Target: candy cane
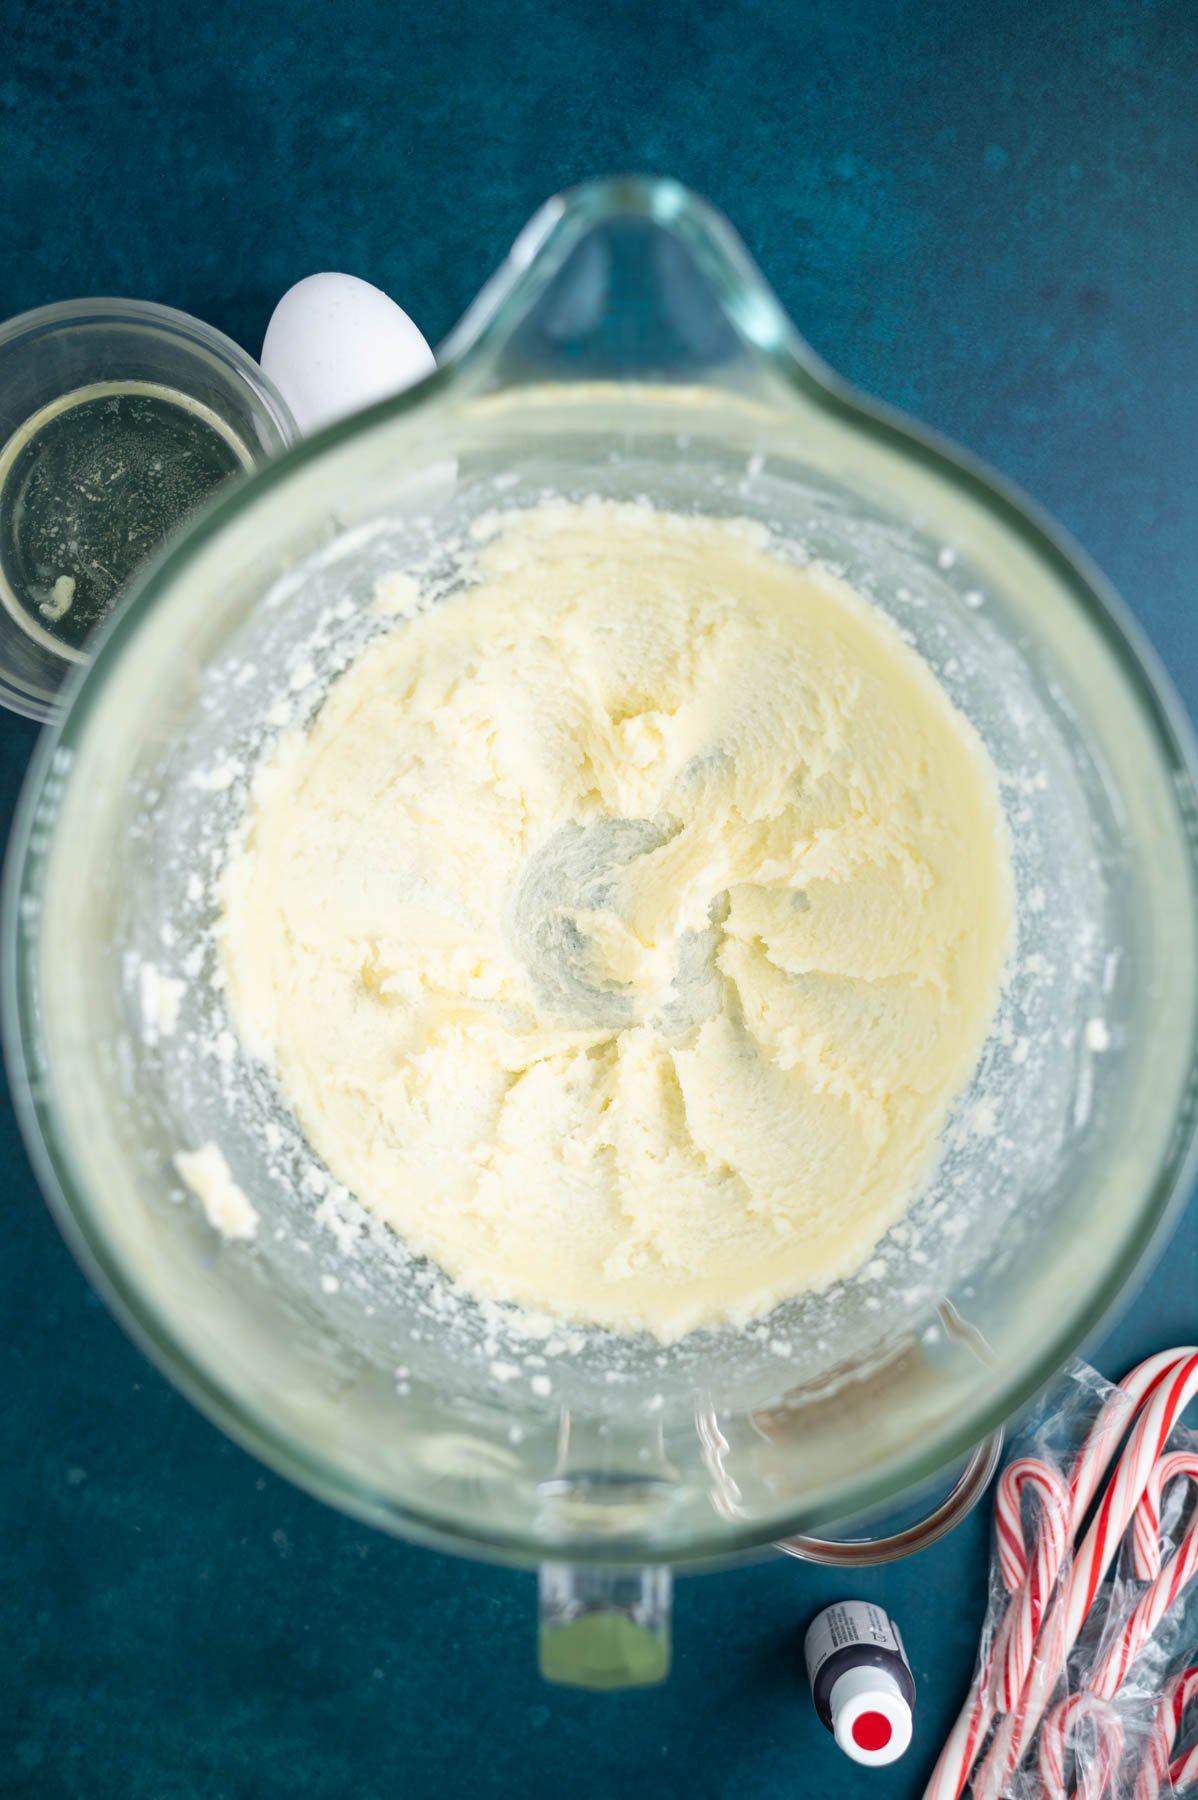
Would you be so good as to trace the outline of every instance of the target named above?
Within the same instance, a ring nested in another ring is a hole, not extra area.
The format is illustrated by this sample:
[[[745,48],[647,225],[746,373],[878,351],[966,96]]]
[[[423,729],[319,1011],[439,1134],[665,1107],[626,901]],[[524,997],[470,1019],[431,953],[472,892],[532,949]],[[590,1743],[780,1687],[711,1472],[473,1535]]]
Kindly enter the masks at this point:
[[[1070,1488],[1054,1468],[1040,1459],[1028,1457],[1012,1462],[1000,1477],[996,1499],[996,1536],[1000,1573],[1009,1591],[1015,1596],[1000,1625],[994,1660],[991,1700],[995,1712],[1009,1712],[1023,1690],[1037,1637],[1069,1546]],[[1038,1505],[1033,1555],[1029,1558],[1024,1540],[1022,1515],[1024,1495],[1029,1490],[1037,1495]]]
[[[1046,1628],[1042,1622],[1054,1581],[1044,1580],[1036,1600],[1024,1589],[1001,1619],[989,1663],[979,1677],[945,1745],[923,1800],[960,1800],[981,1747],[996,1716],[1004,1714],[996,1743],[1031,1737],[1021,1729],[1021,1720],[1034,1704],[1037,1720],[1051,1688],[1044,1671],[1052,1671],[1052,1686],[1067,1657],[1062,1607],[1049,1609]],[[1142,1363],[1106,1398],[1079,1451],[1066,1488],[1064,1540],[1054,1579],[1058,1578],[1071,1541],[1138,1406],[1143,1405],[1178,1361],[1178,1351],[1158,1355]],[[1053,1532],[1060,1517],[1060,1479],[1048,1464],[1040,1464],[1046,1475],[1044,1485],[1047,1502],[1040,1511],[1040,1528]],[[1011,1539],[999,1528],[999,1560],[1004,1579],[1023,1568]],[[1034,1607],[1039,1613],[1028,1640],[1028,1619]]]
[[[943,1747],[923,1796],[923,1800],[959,1800],[969,1780],[970,1772],[993,1721],[992,1684],[994,1658],[992,1650],[986,1658]]]
[[[1096,1800],[1112,1791],[1122,1757],[1123,1731],[1121,1723],[1108,1705],[1090,1693],[1080,1692],[1068,1697],[1052,1708],[1044,1719],[1039,1738],[1038,1765],[1044,1800],[1067,1800],[1065,1766],[1068,1749],[1073,1744],[1075,1769],[1080,1779],[1074,1791],[1077,1800]],[[1093,1730],[1094,1752],[1083,1760],[1076,1746],[1077,1726],[1088,1722]]]
[[[1144,1760],[1136,1781],[1133,1800],[1157,1800],[1167,1776],[1174,1790],[1183,1790],[1186,1782],[1175,1773],[1188,1758],[1184,1755],[1171,1764],[1176,1741],[1182,1734],[1185,1712],[1198,1697],[1198,1664],[1176,1677],[1165,1690],[1156,1712],[1152,1732],[1144,1751]],[[1198,1745],[1187,1755],[1194,1759],[1194,1775],[1198,1777]]]
[[[1192,1348],[1161,1354],[1136,1367],[1119,1388],[1140,1415],[1076,1557],[1062,1596],[1051,1606],[1049,1622],[1055,1627],[1045,1640],[1051,1654],[1034,1655],[1022,1695],[999,1726],[975,1784],[976,1800],[998,1800],[1006,1781],[1021,1762],[1121,1540],[1131,1521],[1178,1416],[1198,1390],[1198,1351]],[[1073,1504],[1071,1524],[1076,1532],[1099,1485],[1118,1438],[1111,1426],[1119,1400],[1114,1396],[1104,1408],[1079,1457],[1072,1476]],[[966,1769],[958,1796],[969,1777]]]
[[[1194,1346],[1158,1353],[1137,1365],[1108,1397],[1085,1440],[1070,1477],[1073,1494],[1072,1526],[1076,1535],[1110,1465],[1118,1445],[1135,1417],[1182,1362],[1198,1353]]]
[[[1000,1668],[1003,1647],[1015,1613],[1013,1603],[1004,1613],[981,1670],[939,1758],[926,1794],[936,1800],[958,1800],[979,1748],[995,1716],[996,1696],[1003,1691]],[[1000,1574],[1009,1592],[1015,1593],[1024,1585],[1031,1567],[1023,1535],[1022,1496],[1025,1485],[1049,1488],[1051,1472],[1036,1459],[1028,1458],[1010,1465],[1000,1478],[996,1503],[996,1531]],[[1046,1471],[1043,1484],[1032,1474],[1033,1469]]]
[[[1169,1609],[1198,1571],[1198,1518],[1197,1514],[1174,1551],[1162,1562],[1159,1535],[1152,1554],[1146,1558],[1146,1566],[1157,1570],[1156,1576],[1101,1661],[1089,1684],[1100,1697],[1112,1698]],[[1198,1481],[1198,1456],[1187,1453],[1173,1453],[1160,1458],[1151,1475],[1142,1505],[1159,1522],[1160,1495],[1170,1482],[1181,1477]],[[1137,1557],[1142,1547],[1137,1539]]]
[[[1152,1383],[1151,1397],[1140,1403],[1140,1417],[1074,1563],[1067,1598],[1067,1616],[1071,1646],[1088,1613],[1118,1545],[1132,1518],[1177,1418],[1198,1390],[1198,1349],[1176,1354],[1173,1366]],[[1075,1501],[1075,1524],[1081,1524]]]
[[[1018,1463],[1012,1463],[1000,1479],[995,1508],[999,1565],[1004,1584],[1017,1594],[1001,1618],[989,1653],[943,1747],[923,1800],[959,1800],[980,1750],[998,1713],[1009,1711],[1026,1679],[1044,1609],[1068,1546],[1137,1404],[1141,1403],[1176,1362],[1177,1351],[1142,1363],[1107,1399],[1085,1439],[1066,1488],[1064,1543],[1055,1569],[1049,1578],[1050,1545],[1046,1553],[1038,1540],[1036,1557],[1030,1565],[1022,1534],[1022,1487],[1035,1485],[1042,1491],[1038,1528],[1053,1535],[1062,1511],[1060,1478],[1051,1466],[1035,1458],[1021,1459],[1028,1472],[1022,1481],[1017,1477]],[[1036,1577],[1035,1597],[1025,1587],[1030,1567]],[[1029,1616],[1037,1614],[1028,1639]]]
[[[1153,1403],[1158,1427],[1167,1414],[1164,1436],[1190,1395],[1178,1396],[1178,1377],[1188,1369],[1192,1378],[1197,1352],[1189,1348],[1159,1353],[1135,1367],[1103,1405],[1071,1472],[1070,1534],[1076,1536],[1129,1422]],[[996,1800],[1007,1775],[1018,1765],[1081,1627],[1073,1624],[1073,1609],[1060,1602],[1050,1608],[1018,1701],[1003,1720],[979,1778],[979,1795]],[[993,1645],[945,1743],[923,1800],[959,1800],[994,1719],[995,1655]],[[1095,1531],[1106,1514],[1105,1531],[1111,1531],[1110,1489],[1086,1542],[1093,1560]],[[1016,1632],[1016,1623],[1004,1614],[994,1646]],[[1145,1419],[1119,1466],[1121,1474],[1138,1439],[1147,1437],[1147,1423]],[[1119,1539],[1116,1533],[1102,1568],[1104,1573]]]
[[[1136,1578],[1145,1581],[1155,1580],[1161,1574],[1163,1559],[1163,1547],[1161,1539],[1161,1514],[1164,1491],[1173,1481],[1183,1477],[1198,1481],[1198,1454],[1191,1452],[1167,1452],[1154,1466],[1134,1519],[1133,1559]]]
[[[1045,1610],[1068,1549],[1071,1490],[1055,1469],[1040,1459],[1028,1457],[1010,1463],[999,1479],[996,1498],[996,1542],[1000,1577],[1013,1597],[1000,1622],[986,1660],[938,1762],[926,1795],[937,1800],[958,1800],[980,1746],[997,1713],[1007,1709],[1020,1692]],[[1033,1554],[1028,1554],[1023,1521],[1024,1494],[1032,1491],[1038,1499]]]
[[[1178,1800],[1192,1788],[1198,1787],[1198,1743],[1169,1765],[1169,1778],[1173,1789]]]

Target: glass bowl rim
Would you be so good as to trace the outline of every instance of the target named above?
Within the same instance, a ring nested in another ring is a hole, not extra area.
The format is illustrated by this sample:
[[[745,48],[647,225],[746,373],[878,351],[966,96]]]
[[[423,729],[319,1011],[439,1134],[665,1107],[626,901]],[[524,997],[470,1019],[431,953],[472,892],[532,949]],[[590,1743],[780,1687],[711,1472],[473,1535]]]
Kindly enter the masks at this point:
[[[155,330],[196,344],[211,352],[233,382],[251,393],[270,426],[276,440],[273,449],[285,449],[297,443],[300,431],[282,394],[258,364],[235,340],[200,318],[159,302],[111,296],[93,296],[51,302],[19,313],[0,322],[0,352],[24,338],[96,324]]]

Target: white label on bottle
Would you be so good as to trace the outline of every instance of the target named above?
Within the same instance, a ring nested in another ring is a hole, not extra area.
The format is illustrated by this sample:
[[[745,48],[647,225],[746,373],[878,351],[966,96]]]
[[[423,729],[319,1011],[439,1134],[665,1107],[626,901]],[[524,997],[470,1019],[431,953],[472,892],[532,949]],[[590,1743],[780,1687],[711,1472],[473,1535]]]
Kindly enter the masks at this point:
[[[896,1653],[906,1661],[905,1650],[897,1627],[883,1610],[872,1604],[859,1601],[846,1601],[826,1608],[812,1623],[805,1638],[805,1655],[809,1679],[813,1685],[821,1668],[830,1656],[843,1648],[860,1645]]]

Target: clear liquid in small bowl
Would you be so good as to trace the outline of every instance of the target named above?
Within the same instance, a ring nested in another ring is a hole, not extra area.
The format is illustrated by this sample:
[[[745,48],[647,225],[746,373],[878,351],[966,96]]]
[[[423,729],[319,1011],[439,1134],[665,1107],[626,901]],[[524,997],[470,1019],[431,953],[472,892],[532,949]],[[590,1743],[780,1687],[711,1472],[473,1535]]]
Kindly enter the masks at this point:
[[[0,599],[26,631],[62,654],[77,656],[87,638],[149,556],[226,480],[251,466],[251,454],[216,413],[180,390],[145,382],[96,382],[60,396],[24,422],[0,453]]]

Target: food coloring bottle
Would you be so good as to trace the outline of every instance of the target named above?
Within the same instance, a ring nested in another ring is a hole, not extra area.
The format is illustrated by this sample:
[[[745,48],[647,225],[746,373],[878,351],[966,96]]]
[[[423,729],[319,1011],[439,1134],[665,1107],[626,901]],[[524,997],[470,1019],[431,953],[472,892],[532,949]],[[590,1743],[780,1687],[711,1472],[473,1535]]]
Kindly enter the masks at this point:
[[[915,1685],[899,1630],[887,1613],[873,1604],[851,1599],[826,1608],[814,1619],[805,1637],[806,1664],[817,1713],[842,1750],[856,1762],[879,1767],[899,1759],[911,1741]]]

